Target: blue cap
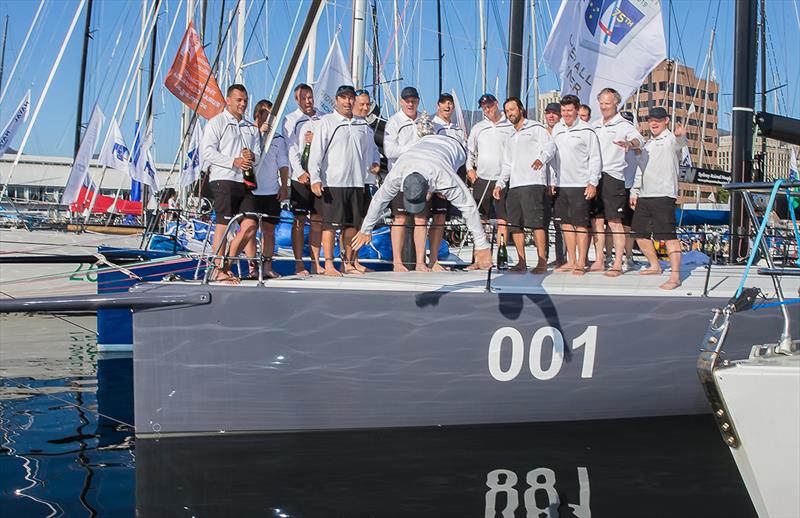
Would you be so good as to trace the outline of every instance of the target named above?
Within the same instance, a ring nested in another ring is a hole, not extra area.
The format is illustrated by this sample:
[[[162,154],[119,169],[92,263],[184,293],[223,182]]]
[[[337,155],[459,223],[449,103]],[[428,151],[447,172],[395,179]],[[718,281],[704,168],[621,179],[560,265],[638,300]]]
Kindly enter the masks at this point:
[[[401,99],[406,100],[410,98],[414,98],[419,99],[420,97],[418,92],[416,88],[411,86],[407,86],[402,89],[401,94]]]
[[[648,115],[648,119],[652,118],[657,119],[664,119],[670,117],[666,109],[662,107],[655,107],[650,109]]]
[[[478,103],[479,107],[483,107],[481,106],[486,102],[497,102],[497,99],[493,94],[489,93],[484,93],[479,99]]]
[[[403,182],[403,199],[404,207],[407,213],[414,214],[420,213],[424,210],[427,203],[428,183],[424,176],[418,172],[414,172],[406,176]]]
[[[349,85],[342,85],[338,87],[338,88],[335,95],[338,97],[342,96],[351,95],[355,96],[355,90],[353,86]]]

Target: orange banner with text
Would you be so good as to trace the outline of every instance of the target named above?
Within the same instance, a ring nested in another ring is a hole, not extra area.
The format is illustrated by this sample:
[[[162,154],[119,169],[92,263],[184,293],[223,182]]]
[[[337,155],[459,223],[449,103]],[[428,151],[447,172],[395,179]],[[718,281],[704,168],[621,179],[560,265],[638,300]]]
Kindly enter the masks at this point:
[[[224,110],[225,104],[223,95],[215,79],[211,73],[211,67],[203,49],[202,43],[192,23],[190,23],[181,42],[178,52],[165,80],[166,88],[192,110],[196,107],[198,114],[206,119],[210,119]],[[200,103],[198,108],[198,99]]]

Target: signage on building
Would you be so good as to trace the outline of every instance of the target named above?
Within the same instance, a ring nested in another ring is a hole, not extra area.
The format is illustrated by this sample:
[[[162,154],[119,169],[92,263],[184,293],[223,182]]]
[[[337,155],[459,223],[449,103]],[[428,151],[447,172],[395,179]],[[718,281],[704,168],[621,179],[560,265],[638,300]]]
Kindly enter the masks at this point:
[[[679,177],[680,181],[692,183],[724,186],[732,181],[732,177],[730,172],[712,169],[691,167],[681,167]]]

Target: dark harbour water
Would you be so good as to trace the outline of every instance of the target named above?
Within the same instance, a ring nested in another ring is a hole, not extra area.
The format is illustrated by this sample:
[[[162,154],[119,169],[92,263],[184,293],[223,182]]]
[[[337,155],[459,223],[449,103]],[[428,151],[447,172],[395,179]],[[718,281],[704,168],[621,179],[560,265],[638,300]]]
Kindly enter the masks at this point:
[[[351,432],[239,435],[133,440],[132,367],[131,357],[97,355],[92,334],[53,317],[0,316],[0,517],[76,516],[211,517],[378,517],[409,516],[432,517],[748,517],[756,515],[732,459],[709,416],[697,416],[566,423]],[[91,330],[93,317],[69,317]]]

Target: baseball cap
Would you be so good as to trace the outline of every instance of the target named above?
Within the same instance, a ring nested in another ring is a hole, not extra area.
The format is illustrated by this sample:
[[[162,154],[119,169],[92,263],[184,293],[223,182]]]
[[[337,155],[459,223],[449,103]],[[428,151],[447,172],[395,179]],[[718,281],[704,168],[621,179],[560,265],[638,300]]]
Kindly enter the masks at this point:
[[[481,106],[486,102],[497,102],[496,98],[493,94],[489,93],[484,93],[479,99],[478,103],[479,107],[483,107]]]
[[[648,114],[648,118],[663,119],[669,117],[669,115],[665,108],[661,107],[655,107],[650,109]]]
[[[411,214],[417,214],[423,211],[427,203],[428,183],[424,176],[418,172],[413,172],[407,175],[403,182],[403,201],[405,210]]]
[[[336,96],[338,97],[342,96],[351,95],[355,96],[355,90],[353,86],[349,85],[342,85],[340,86],[339,86],[336,92]]]
[[[406,100],[410,98],[415,98],[419,99],[420,97],[418,92],[416,88],[411,86],[407,86],[402,89],[401,94],[401,99]]]
[[[446,101],[449,100],[450,102],[454,102],[454,100],[453,96],[449,93],[444,92],[439,95],[439,97],[437,103],[441,103]]]
[[[547,112],[555,112],[560,114],[561,110],[561,104],[556,102],[552,102],[547,104],[544,111]]]

